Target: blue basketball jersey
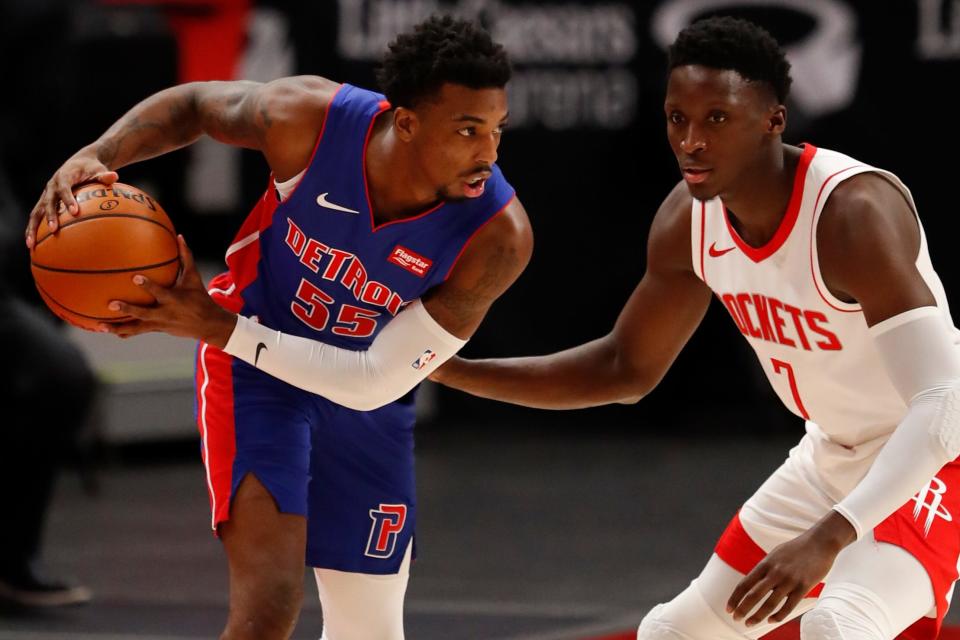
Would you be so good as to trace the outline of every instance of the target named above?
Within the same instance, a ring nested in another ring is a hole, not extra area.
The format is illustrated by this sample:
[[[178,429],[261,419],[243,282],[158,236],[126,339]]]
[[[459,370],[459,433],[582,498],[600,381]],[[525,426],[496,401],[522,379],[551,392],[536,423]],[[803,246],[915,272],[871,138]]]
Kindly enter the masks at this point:
[[[257,316],[261,323],[276,330],[355,350],[366,349],[378,333],[405,305],[444,281],[473,234],[507,205],[515,193],[495,165],[481,197],[443,203],[416,216],[377,225],[374,220],[364,166],[365,154],[375,118],[390,107],[381,94],[344,84],[332,100],[310,165],[287,200],[279,203],[272,184],[228,251],[228,264],[243,300],[242,315]]]

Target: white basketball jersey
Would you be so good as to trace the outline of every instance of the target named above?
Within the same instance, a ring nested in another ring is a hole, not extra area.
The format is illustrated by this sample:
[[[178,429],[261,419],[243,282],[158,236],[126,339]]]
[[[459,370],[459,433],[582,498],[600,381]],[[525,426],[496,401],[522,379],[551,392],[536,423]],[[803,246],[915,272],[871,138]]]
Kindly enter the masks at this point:
[[[906,413],[906,406],[893,385],[867,331],[867,325],[859,305],[846,303],[831,295],[821,278],[816,247],[817,221],[833,189],[844,180],[867,171],[877,172],[901,190],[916,213],[911,194],[897,177],[836,152],[805,145],[798,167],[788,210],[772,239],[760,249],[747,246],[731,225],[721,199],[694,200],[692,220],[692,258],[695,272],[715,293],[755,351],[770,382],[783,403],[796,414],[806,419],[816,467],[841,495],[847,493],[865,473],[876,454]],[[943,287],[930,262],[923,226],[917,267],[948,321],[949,311]]]

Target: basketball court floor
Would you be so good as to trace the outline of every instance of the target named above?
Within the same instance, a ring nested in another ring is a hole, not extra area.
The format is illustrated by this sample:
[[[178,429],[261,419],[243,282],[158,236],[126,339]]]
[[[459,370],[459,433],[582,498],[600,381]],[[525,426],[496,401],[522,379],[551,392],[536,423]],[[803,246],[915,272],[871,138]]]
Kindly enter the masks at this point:
[[[647,609],[682,589],[699,569],[738,503],[781,461],[793,438],[644,436],[642,426],[613,428],[591,422],[589,413],[568,414],[567,420],[528,423],[529,412],[512,421],[432,423],[420,430],[418,448],[420,501],[419,550],[407,599],[407,637],[416,640],[627,640]],[[62,477],[48,528],[47,557],[50,568],[82,579],[94,592],[94,600],[85,606],[48,612],[0,610],[0,640],[187,640],[216,637],[226,616],[227,584],[223,551],[208,530],[207,497],[195,440],[173,446],[128,448],[112,455],[96,474],[97,493],[89,496],[72,470]],[[321,618],[314,585],[307,584],[307,599],[294,639],[318,639]]]

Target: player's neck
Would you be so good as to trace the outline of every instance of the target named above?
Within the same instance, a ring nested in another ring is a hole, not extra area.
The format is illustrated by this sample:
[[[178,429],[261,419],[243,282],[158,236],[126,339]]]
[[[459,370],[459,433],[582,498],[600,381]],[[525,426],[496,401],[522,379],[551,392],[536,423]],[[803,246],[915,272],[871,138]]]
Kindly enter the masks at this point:
[[[379,224],[414,216],[424,212],[437,203],[436,189],[430,187],[419,172],[418,167],[413,158],[408,157],[408,145],[401,144],[396,140],[389,121],[377,123],[367,149],[365,165],[369,195],[375,223]]]
[[[750,246],[761,247],[770,241],[778,229],[787,210],[792,193],[801,150],[787,145],[779,145],[772,152],[748,172],[749,178],[726,194],[720,194],[731,221],[739,236]]]

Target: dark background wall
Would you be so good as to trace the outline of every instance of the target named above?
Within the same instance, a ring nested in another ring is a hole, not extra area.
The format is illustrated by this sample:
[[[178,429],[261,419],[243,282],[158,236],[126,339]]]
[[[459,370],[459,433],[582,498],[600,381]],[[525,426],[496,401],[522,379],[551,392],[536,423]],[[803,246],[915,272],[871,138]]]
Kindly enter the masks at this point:
[[[954,237],[955,108],[948,96],[960,77],[960,2],[953,0],[905,0],[887,3],[842,0],[531,2],[496,0],[332,0],[303,3],[212,1],[65,2],[54,0],[4,0],[0,5],[0,52],[6,83],[0,114],[0,156],[25,215],[51,173],[73,151],[96,137],[139,98],[196,74],[183,61],[205,59],[237,43],[249,71],[264,52],[286,51],[290,72],[313,73],[372,88],[374,63],[385,42],[435,9],[479,18],[510,51],[517,69],[511,92],[512,124],[502,144],[500,164],[531,215],[537,242],[530,268],[495,307],[464,353],[473,356],[537,354],[571,346],[606,333],[644,270],[647,230],[659,203],[679,177],[663,131],[664,46],[689,20],[717,12],[759,20],[787,47],[796,78],[785,141],[834,148],[897,173],[914,191],[936,266],[953,301],[960,291]],[[713,422],[692,417],[713,406],[743,430],[797,427],[775,403],[748,349],[717,304],[659,389],[637,406],[574,412],[567,418],[669,426],[680,420],[709,431]],[[253,199],[266,183],[266,166],[256,154],[244,151],[229,186],[237,196],[231,206],[200,206],[185,193],[192,152],[182,151],[120,172],[122,180],[147,187],[163,203],[202,260],[219,260]],[[506,413],[536,422],[549,414],[503,407],[443,391],[440,417],[463,411],[493,419]],[[254,33],[253,24],[272,24],[274,40]],[[206,25],[212,30],[191,40],[189,25]]]

